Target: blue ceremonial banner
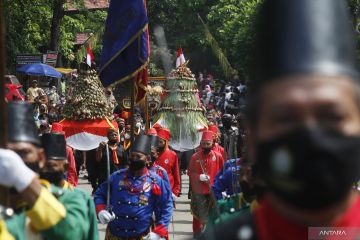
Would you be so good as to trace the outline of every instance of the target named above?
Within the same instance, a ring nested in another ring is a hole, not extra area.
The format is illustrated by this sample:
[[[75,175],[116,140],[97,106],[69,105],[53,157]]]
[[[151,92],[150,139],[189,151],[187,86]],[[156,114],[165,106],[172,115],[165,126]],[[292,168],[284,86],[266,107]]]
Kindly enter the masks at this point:
[[[148,30],[147,32],[148,20],[145,0],[111,0],[109,8],[105,31],[103,39],[103,46],[101,58],[99,75],[103,86],[106,87],[123,82],[135,76],[138,72],[146,67],[149,57]]]

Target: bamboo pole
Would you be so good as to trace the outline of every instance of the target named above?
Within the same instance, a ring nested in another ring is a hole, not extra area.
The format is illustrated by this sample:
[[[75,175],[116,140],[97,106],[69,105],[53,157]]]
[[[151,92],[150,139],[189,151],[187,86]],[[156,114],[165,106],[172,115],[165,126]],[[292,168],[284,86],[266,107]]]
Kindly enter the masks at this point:
[[[147,132],[150,127],[150,116],[151,118],[148,105],[148,92],[144,93],[146,94],[145,97],[145,110],[144,108],[145,114],[145,129],[146,131],[144,132],[148,133]]]
[[[132,146],[135,140],[135,118],[134,114],[135,102],[135,80],[136,79],[132,78],[131,91],[131,117],[130,121],[131,127],[131,142]]]
[[[4,12],[3,7],[3,2],[4,1],[0,0],[0,148],[6,148],[7,144],[7,115],[5,97],[5,85],[4,87],[5,82],[4,78],[5,60],[5,38],[4,40],[5,32],[5,27],[3,15]],[[9,205],[8,192],[6,188],[0,187],[0,204],[8,206]]]

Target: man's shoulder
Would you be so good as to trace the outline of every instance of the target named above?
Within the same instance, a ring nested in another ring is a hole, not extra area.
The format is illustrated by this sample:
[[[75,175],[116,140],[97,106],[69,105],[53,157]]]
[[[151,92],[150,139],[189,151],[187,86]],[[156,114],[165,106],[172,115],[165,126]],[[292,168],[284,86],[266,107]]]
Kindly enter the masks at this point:
[[[151,182],[153,180],[154,180],[159,183],[160,182],[165,181],[154,171],[149,171],[148,173],[150,177]],[[166,172],[166,171],[164,168],[163,170]]]
[[[201,156],[201,151],[196,151],[192,156],[192,158],[200,158]]]
[[[128,168],[122,168],[124,169],[120,169],[116,171],[111,174],[111,178],[124,175],[128,170]]]
[[[168,172],[165,170],[166,169],[159,165],[155,166],[158,167],[156,168],[163,172]]]
[[[89,194],[82,190],[78,188],[74,188],[72,189],[61,189],[60,191],[61,195],[54,194],[54,190],[52,190],[52,193],[56,196],[58,196],[58,198],[61,202],[65,199],[71,199],[76,198],[77,201],[82,201],[86,202],[90,200],[92,200]],[[57,188],[57,192],[59,189],[60,188]]]
[[[114,172],[110,175],[110,182],[111,182],[115,181],[115,183],[118,179],[123,177],[124,175],[128,170],[128,168],[123,168],[125,169],[121,169]]]
[[[165,151],[165,154],[173,156],[177,156],[176,152],[172,150],[169,148],[168,147]]]
[[[240,164],[241,159],[239,158],[233,158],[235,159],[230,159],[225,162],[225,167],[228,168],[234,165],[238,165],[239,162]]]
[[[223,158],[221,153],[217,151],[213,150],[212,149],[213,154],[217,155],[215,156],[219,158]]]

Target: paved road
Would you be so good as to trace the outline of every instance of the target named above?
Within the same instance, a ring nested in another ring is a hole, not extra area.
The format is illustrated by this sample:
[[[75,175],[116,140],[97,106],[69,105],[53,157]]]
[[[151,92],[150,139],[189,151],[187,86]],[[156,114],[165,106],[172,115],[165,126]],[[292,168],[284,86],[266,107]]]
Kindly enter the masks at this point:
[[[169,240],[183,240],[192,238],[192,217],[190,211],[190,200],[187,199],[188,188],[189,184],[188,175],[182,175],[182,196],[177,200],[176,207],[173,217],[174,223],[169,225]],[[89,183],[85,179],[81,178],[79,180],[79,188],[89,193],[90,194],[92,189]],[[98,226],[100,238],[101,240],[105,238],[105,233],[106,225],[100,224],[99,222]]]

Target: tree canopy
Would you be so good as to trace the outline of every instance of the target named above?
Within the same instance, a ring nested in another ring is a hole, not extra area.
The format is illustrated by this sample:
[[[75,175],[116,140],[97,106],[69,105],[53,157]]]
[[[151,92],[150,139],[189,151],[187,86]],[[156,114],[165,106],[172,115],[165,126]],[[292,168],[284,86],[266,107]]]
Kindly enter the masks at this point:
[[[189,67],[195,72],[211,69],[217,75],[221,77],[226,75],[226,65],[220,61],[228,62],[229,66],[237,71],[241,79],[249,78],[249,66],[255,31],[255,15],[262,0],[148,0],[147,4],[149,15],[149,22],[150,34],[154,56],[151,60],[163,71],[158,54],[164,52],[173,56],[179,47],[183,48],[186,56],[190,59]],[[102,10],[88,11],[80,6],[83,1],[75,1],[79,7],[79,12],[67,14],[65,0],[4,0],[4,10],[6,25],[6,39],[7,67],[10,72],[14,72],[15,64],[15,55],[22,53],[43,53],[55,47],[61,55],[63,66],[72,66],[81,61],[86,54],[86,47],[79,48],[73,44],[77,33],[92,33],[93,37],[89,40],[96,58],[98,61],[101,50],[101,39],[107,12]],[[360,24],[359,20],[360,14],[360,0],[348,0],[349,8],[352,17],[352,21],[357,37],[358,49],[360,49]],[[158,26],[162,26],[166,35],[167,43],[169,49],[165,50],[157,48],[153,30]],[[59,23],[58,29],[60,33],[58,37],[52,32],[54,28],[54,16]],[[62,11],[58,12],[57,6],[61,6]],[[199,16],[203,19],[204,24],[199,20]],[[59,45],[54,44],[57,40]]]
[[[81,51],[75,47],[75,39],[77,33],[91,33],[95,35],[103,27],[107,15],[106,11],[100,10],[91,12],[81,8],[76,14],[65,14],[58,19],[59,23],[59,38],[54,40],[51,33],[52,29],[52,22],[54,15],[54,2],[61,2],[63,10],[67,10],[63,0],[39,0],[35,1],[29,0],[4,0],[4,11],[6,27],[6,44],[7,66],[8,72],[14,72],[15,68],[15,58],[17,54],[38,53],[46,53],[47,50],[58,50],[61,56],[64,66],[69,66],[74,60],[78,60],[77,56]],[[98,57],[102,47],[96,44],[93,50]],[[52,49],[52,41],[57,41],[58,49]]]

